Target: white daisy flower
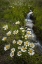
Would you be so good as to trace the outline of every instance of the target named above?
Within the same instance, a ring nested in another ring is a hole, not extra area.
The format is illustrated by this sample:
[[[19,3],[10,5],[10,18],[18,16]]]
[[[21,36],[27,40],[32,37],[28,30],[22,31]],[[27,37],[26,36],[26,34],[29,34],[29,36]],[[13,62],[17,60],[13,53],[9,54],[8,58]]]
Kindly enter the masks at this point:
[[[21,49],[21,46],[18,46],[18,49]]]
[[[12,32],[10,31],[5,34],[8,36],[10,36]]]
[[[29,55],[34,55],[35,53],[33,49],[31,47],[28,51]]]
[[[14,36],[15,35],[19,33],[18,32],[20,31],[17,30],[13,31]]]
[[[16,30],[16,34],[20,31]]]
[[[5,30],[9,29],[8,28],[8,25],[4,25],[3,28]]]
[[[20,30],[23,30],[25,28],[21,27]]]
[[[13,48],[12,47],[11,52],[15,52],[15,48]]]
[[[32,39],[32,35],[30,35],[26,34],[25,37],[25,39]]]
[[[27,34],[30,35],[31,33],[31,31],[27,31]]]
[[[25,43],[24,41],[24,46],[29,46],[30,44],[27,40]]]
[[[16,34],[16,30],[12,32],[14,33],[13,34],[15,35]]]
[[[15,44],[16,42],[16,40],[12,40],[14,41],[11,43]]]
[[[22,45],[23,40],[22,42],[22,40],[18,40],[17,43],[18,45]]]
[[[2,40],[2,41],[6,41],[7,39],[7,37],[3,37]]]
[[[23,34],[25,31],[26,30],[22,30]]]
[[[6,51],[10,49],[10,44],[6,45],[5,44],[4,50]]]
[[[34,43],[30,43],[30,47],[33,48],[35,47],[35,44]]]
[[[19,50],[17,53],[18,56],[21,56],[22,54],[21,50],[20,52]]]
[[[28,39],[28,34],[26,34],[25,37],[25,39]]]
[[[18,21],[14,24],[20,24],[20,21]]]
[[[26,50],[27,48],[23,46],[22,45],[21,50],[22,52],[26,52]]]
[[[31,33],[29,36],[28,34],[28,38],[32,38],[32,37]]]
[[[27,31],[30,31],[31,29],[32,28],[27,28]]]
[[[11,52],[10,55],[10,57],[13,57],[14,56],[14,52]]]

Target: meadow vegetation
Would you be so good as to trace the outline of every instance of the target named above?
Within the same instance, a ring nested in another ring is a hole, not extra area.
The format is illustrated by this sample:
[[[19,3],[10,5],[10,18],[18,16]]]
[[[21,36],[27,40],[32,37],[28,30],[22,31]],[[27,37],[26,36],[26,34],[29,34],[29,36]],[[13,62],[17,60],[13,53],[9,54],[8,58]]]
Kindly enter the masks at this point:
[[[6,37],[6,33],[11,30],[11,31],[19,29],[19,27],[21,27],[22,26],[25,30],[25,19],[27,15],[27,13],[28,13],[30,9],[32,9],[34,13],[34,28],[33,28],[35,32],[36,35],[37,33],[37,37],[41,40],[42,40],[42,2],[41,4],[42,0],[30,0],[32,1],[24,0],[25,1],[20,0],[23,2],[21,6],[18,1],[17,5],[15,2],[15,6],[14,3],[15,1],[13,0],[0,0],[0,64],[10,64],[8,63],[13,64],[18,64],[16,63],[21,64],[42,64],[42,55],[38,54],[35,49],[35,53],[34,56],[30,56],[29,54],[25,53],[20,57],[19,57],[15,54],[16,55],[12,58],[9,56],[10,50],[9,50],[5,52],[4,49],[5,44],[9,43],[13,40],[13,36],[15,38],[13,35],[10,37],[8,37],[8,41],[3,42],[2,39],[5,35]],[[10,28],[6,31],[4,31],[2,27],[5,25],[8,25],[9,27]],[[20,30],[20,35],[19,33],[16,37],[16,40],[21,39],[21,35],[23,34]],[[15,25],[14,23],[18,22],[16,21],[20,21],[21,24],[19,25]],[[38,4],[36,4],[37,1]],[[23,40],[24,40],[24,39],[23,38]],[[16,47],[17,49],[17,46]],[[17,0],[16,1],[17,2]]]

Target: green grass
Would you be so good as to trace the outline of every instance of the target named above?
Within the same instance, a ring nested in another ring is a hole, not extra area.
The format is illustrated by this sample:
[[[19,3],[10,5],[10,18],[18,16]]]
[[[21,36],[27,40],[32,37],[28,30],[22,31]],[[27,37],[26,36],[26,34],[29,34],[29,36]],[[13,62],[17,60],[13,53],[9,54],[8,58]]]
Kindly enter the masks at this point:
[[[35,32],[40,40],[42,41],[42,9],[40,8],[35,8],[34,10],[34,14],[36,18],[35,22],[35,26],[34,30],[37,29]]]

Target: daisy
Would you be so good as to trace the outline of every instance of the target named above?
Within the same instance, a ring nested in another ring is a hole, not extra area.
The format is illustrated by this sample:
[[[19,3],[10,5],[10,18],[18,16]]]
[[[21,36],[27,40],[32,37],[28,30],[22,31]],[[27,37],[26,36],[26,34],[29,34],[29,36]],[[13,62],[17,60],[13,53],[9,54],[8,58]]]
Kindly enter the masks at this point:
[[[8,25],[4,25],[3,28],[5,30],[9,29],[8,28]]]
[[[30,47],[33,48],[35,47],[35,44],[34,43],[30,43]]]
[[[31,33],[29,36],[28,34],[28,38],[32,38],[32,37]]]
[[[26,50],[27,48],[23,46],[22,45],[21,50],[22,52],[26,52]]]
[[[27,31],[27,34],[30,35],[31,33],[31,31]]]
[[[20,30],[23,30],[25,28],[21,27]]]
[[[22,54],[21,50],[20,52],[19,50],[17,53],[18,56],[21,56]]]
[[[2,40],[2,41],[6,41],[7,39],[7,37],[3,37]]]
[[[20,24],[20,21],[17,21],[15,24],[18,25],[16,24]]]
[[[31,28],[27,28],[27,30],[31,30]]]
[[[25,47],[29,46],[30,43],[27,41],[25,43],[24,41],[24,46],[27,46]]]
[[[14,52],[11,52],[10,55],[10,57],[13,57],[14,56]]]
[[[29,55],[34,55],[35,53],[33,49],[31,47],[28,51]]]
[[[10,31],[5,34],[8,36],[12,35],[11,34],[11,31]]]
[[[26,34],[25,37],[25,39],[28,39],[28,34]]]
[[[21,46],[19,46],[18,49],[21,49]]]
[[[13,48],[12,47],[11,52],[15,52],[15,48]]]
[[[15,35],[19,33],[18,32],[20,31],[17,30],[13,31],[14,36]]]
[[[6,45],[5,44],[4,50],[6,51],[10,49],[10,44]]]
[[[17,43],[18,45],[22,45],[23,40],[22,42],[22,40],[18,40]]]
[[[23,34],[25,31],[26,30],[22,30]]]
[[[16,34],[16,30],[12,32],[14,33],[13,34],[15,35]]]
[[[16,30],[16,34],[20,31]]]
[[[15,44],[16,42],[16,40],[12,40],[14,41],[11,43]]]

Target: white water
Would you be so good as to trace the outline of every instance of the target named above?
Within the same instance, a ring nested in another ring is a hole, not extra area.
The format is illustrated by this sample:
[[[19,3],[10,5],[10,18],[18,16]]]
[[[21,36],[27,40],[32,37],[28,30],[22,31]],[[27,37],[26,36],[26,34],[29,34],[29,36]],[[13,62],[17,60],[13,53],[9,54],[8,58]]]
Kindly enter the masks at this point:
[[[28,31],[28,27],[32,32],[32,36],[33,34],[32,41],[35,41],[35,44],[39,53],[42,54],[42,46],[39,41],[38,41],[34,32],[32,28],[33,28],[34,24],[33,25],[33,20],[30,19],[30,15],[34,13],[31,11],[27,14],[26,20],[25,18],[27,29]]]

